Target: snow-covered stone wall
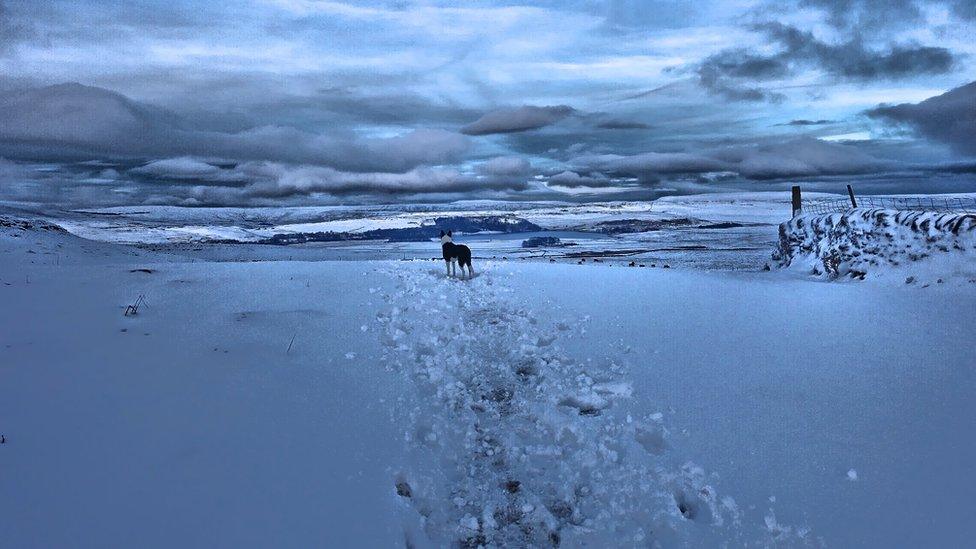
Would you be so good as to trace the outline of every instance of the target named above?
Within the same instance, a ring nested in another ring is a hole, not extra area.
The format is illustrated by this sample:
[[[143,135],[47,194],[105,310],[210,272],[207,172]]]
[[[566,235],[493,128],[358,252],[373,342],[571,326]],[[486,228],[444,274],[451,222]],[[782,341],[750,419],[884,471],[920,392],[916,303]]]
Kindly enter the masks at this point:
[[[976,215],[915,211],[902,211],[882,209],[855,209],[848,212],[825,215],[800,215],[779,226],[779,246],[773,257],[782,266],[809,270],[813,274],[830,278],[849,277],[861,279],[882,272],[900,271],[938,276],[949,276],[959,271],[968,272],[976,265]],[[905,280],[914,281],[917,276],[908,276]]]

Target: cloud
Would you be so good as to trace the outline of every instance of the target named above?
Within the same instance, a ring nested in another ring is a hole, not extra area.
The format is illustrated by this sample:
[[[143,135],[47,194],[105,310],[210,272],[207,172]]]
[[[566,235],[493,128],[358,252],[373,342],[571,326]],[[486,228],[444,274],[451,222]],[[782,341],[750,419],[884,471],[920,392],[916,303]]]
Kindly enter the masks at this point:
[[[501,109],[489,112],[484,115],[474,122],[463,127],[461,133],[474,136],[522,132],[537,129],[554,124],[565,118],[574,112],[574,108],[564,105],[539,107],[533,106],[526,106],[510,109]]]
[[[600,174],[610,177],[634,177],[646,182],[656,182],[661,176],[685,176],[718,173],[731,173],[750,180],[770,180],[788,178],[839,175],[853,175],[880,172],[898,167],[896,163],[881,160],[852,146],[805,137],[787,141],[748,145],[736,145],[694,153],[662,153],[650,152],[627,156],[615,155],[582,156],[571,160],[570,164],[576,172],[588,173],[590,177]],[[573,180],[572,175],[566,175],[567,182]]]
[[[561,198],[570,188],[546,189],[549,175],[570,185],[600,185],[610,194],[627,187],[646,194],[656,180],[687,192],[685,183],[708,179],[707,185],[863,169],[872,159],[838,165],[806,157],[801,143],[774,153],[766,151],[782,133],[843,135],[866,130],[857,113],[882,101],[916,102],[957,84],[973,65],[968,43],[976,13],[971,0],[812,0],[682,3],[665,0],[542,0],[529,6],[518,0],[343,2],[292,0],[227,3],[174,0],[165,3],[106,1],[41,0],[0,2],[0,156],[49,166],[28,172],[38,196],[138,203],[148,200],[285,204],[399,198],[418,188],[425,199],[458,190],[455,197]],[[917,128],[918,139],[880,140],[848,146],[872,157],[900,159],[912,165],[950,160],[949,149],[923,138],[922,123],[898,122],[894,110],[885,121]],[[80,162],[91,159],[110,161],[118,177]],[[76,79],[90,86],[41,86]],[[683,72],[662,70],[667,64],[681,64]],[[889,174],[890,163],[882,163],[877,174]]]
[[[758,87],[740,84],[741,80],[753,81],[784,77],[790,73],[789,65],[784,60],[773,57],[765,57],[751,53],[743,49],[731,49],[712,55],[702,61],[697,70],[700,85],[711,93],[721,96],[731,101],[751,101],[778,100],[781,95],[768,92]]]
[[[286,126],[261,126],[234,133],[194,129],[192,124],[174,113],[149,105],[133,101],[122,95],[108,90],[76,84],[64,84],[0,94],[0,154],[25,158],[142,158],[184,156],[209,157],[230,160],[262,160],[330,166],[339,170],[404,172],[420,166],[456,162],[470,146],[463,135],[444,130],[420,128],[389,138],[362,138],[350,133],[331,135],[313,133]]]
[[[585,175],[581,175],[573,171],[566,170],[556,174],[548,178],[548,184],[553,185],[570,188],[589,187],[606,187],[609,182],[608,178],[601,176],[596,177]]]
[[[703,77],[709,73],[726,77],[765,80],[787,76],[790,70],[787,60],[783,58],[774,56],[764,56],[751,53],[745,49],[730,49],[707,57],[699,70],[699,75]]]
[[[908,24],[919,20],[922,14],[916,0],[801,0],[800,5],[822,9],[827,14],[827,22],[838,29],[862,28],[874,29],[886,27],[896,24]]]
[[[957,152],[967,155],[976,155],[976,80],[916,104],[904,104],[889,106],[883,105],[865,112],[873,118],[910,126],[923,136],[936,141],[948,144]]]
[[[531,169],[531,163],[525,158],[514,156],[507,156],[503,157],[496,157],[482,163],[477,166],[477,171],[483,175],[500,176],[514,176],[525,175],[529,173]]]
[[[782,101],[785,97],[781,94],[762,89],[757,83],[784,79],[793,75],[801,68],[814,68],[836,78],[847,81],[895,80],[948,73],[956,66],[958,59],[948,48],[913,44],[892,44],[880,49],[869,48],[858,35],[837,43],[828,43],[818,39],[810,32],[777,22],[767,22],[752,26],[753,30],[763,33],[769,42],[780,45],[780,51],[772,54],[757,53],[741,48],[728,49],[709,56],[700,63],[697,69],[700,85],[711,93],[722,96],[731,101]]]
[[[122,147],[129,141],[150,139],[156,141],[163,130],[178,131],[178,117],[172,113],[134,102],[119,94],[105,90],[71,83],[10,92],[0,95],[0,141],[29,144],[36,143],[55,148],[60,144],[69,147],[87,148],[100,146],[105,148]]]
[[[456,193],[495,190],[521,190],[527,187],[525,180],[509,177],[480,177],[463,174],[456,169],[444,168],[418,168],[402,173],[380,172],[346,172],[323,166],[293,165],[276,162],[254,161],[223,167],[192,157],[180,157],[153,161],[143,166],[131,169],[128,173],[142,177],[151,177],[161,181],[173,180],[204,184],[210,183],[241,188],[238,195],[251,198],[276,198],[323,193],[337,196],[355,194],[386,194],[390,195],[436,193]]]
[[[519,190],[528,187],[525,182],[491,178],[483,179],[464,175],[453,169],[420,168],[404,173],[356,173],[342,172],[326,167],[289,167],[276,164],[268,164],[260,168],[271,176],[266,180],[250,184],[247,189],[249,196],[278,197],[300,194],[327,193],[335,195],[352,194],[388,194],[465,193],[487,190],[510,189]]]
[[[833,143],[807,137],[785,141],[753,146],[740,146],[718,151],[716,157],[726,161],[732,170],[747,178],[755,180],[765,180],[786,178],[837,175],[855,175],[882,171],[894,168],[894,163],[880,160],[852,146],[838,143]]]
[[[755,27],[767,34],[770,39],[780,43],[786,50],[778,57],[789,62],[805,62],[812,63],[833,75],[851,79],[870,79],[881,78],[894,79],[924,75],[943,74],[950,71],[957,59],[947,48],[913,44],[889,45],[886,49],[876,50],[868,49],[858,36],[833,45],[819,40],[810,32],[777,22],[769,22]]]
[[[144,175],[161,179],[192,180],[204,180],[217,181],[226,172],[219,167],[191,157],[177,157],[152,161],[143,166],[132,169],[129,173],[140,175]]]

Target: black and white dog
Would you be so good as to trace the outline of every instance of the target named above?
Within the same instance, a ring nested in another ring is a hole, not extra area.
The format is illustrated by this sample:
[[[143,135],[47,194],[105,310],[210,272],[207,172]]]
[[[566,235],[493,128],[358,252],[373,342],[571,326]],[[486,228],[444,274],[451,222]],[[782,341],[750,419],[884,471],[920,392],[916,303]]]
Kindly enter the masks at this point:
[[[456,265],[460,265],[463,277],[465,273],[464,270],[466,266],[468,271],[467,277],[470,278],[474,275],[471,263],[471,250],[465,245],[454,244],[452,238],[452,230],[445,233],[442,229],[441,234],[441,238],[443,257],[446,263],[448,276],[456,276]]]

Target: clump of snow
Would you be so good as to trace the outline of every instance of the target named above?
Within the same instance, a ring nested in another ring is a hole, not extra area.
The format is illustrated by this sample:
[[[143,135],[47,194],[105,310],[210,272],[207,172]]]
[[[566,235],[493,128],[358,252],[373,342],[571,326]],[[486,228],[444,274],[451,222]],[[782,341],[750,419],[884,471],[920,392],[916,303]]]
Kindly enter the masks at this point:
[[[907,280],[913,282],[923,273],[934,282],[950,277],[970,280],[973,275],[973,264],[976,257],[976,215],[876,209],[856,209],[849,212],[824,215],[801,215],[781,225],[779,246],[774,256],[781,266],[804,269],[815,275],[833,279],[847,277],[858,279],[881,275],[887,272],[911,273]]]
[[[847,478],[848,480],[853,482],[858,480],[858,474],[856,470],[852,468],[847,473]]]
[[[691,524],[714,528],[705,536],[717,540],[734,536],[740,520],[733,498],[719,498],[713,485],[715,477],[689,462],[677,468],[669,464],[668,432],[661,413],[637,421],[616,406],[633,398],[629,366],[619,354],[584,361],[565,352],[562,342],[570,325],[561,320],[553,332],[520,295],[510,292],[510,281],[488,263],[485,275],[462,284],[419,269],[390,271],[398,286],[382,296],[390,305],[388,312],[377,317],[386,350],[384,362],[401,376],[403,393],[397,413],[407,450],[398,470],[414,489],[410,502],[414,512],[404,514],[405,530],[411,533],[411,542],[419,546],[594,546],[685,543],[702,534],[687,527]],[[587,325],[591,317],[585,314],[576,322]]]

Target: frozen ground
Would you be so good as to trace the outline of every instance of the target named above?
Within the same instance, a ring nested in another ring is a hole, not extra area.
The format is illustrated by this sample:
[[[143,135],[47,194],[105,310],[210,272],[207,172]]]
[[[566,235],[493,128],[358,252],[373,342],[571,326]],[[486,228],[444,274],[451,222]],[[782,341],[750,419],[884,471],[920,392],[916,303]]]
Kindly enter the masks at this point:
[[[975,290],[966,280],[934,286],[816,282],[790,272],[728,273],[479,259],[473,281],[445,280],[440,262],[418,261],[222,261],[86,241],[55,230],[0,228],[0,420],[0,520],[3,546],[373,546],[442,546],[451,542],[615,546],[740,546],[968,546],[976,534],[971,493],[976,471],[976,444],[971,435]],[[122,312],[142,294],[147,302],[134,317]]]

